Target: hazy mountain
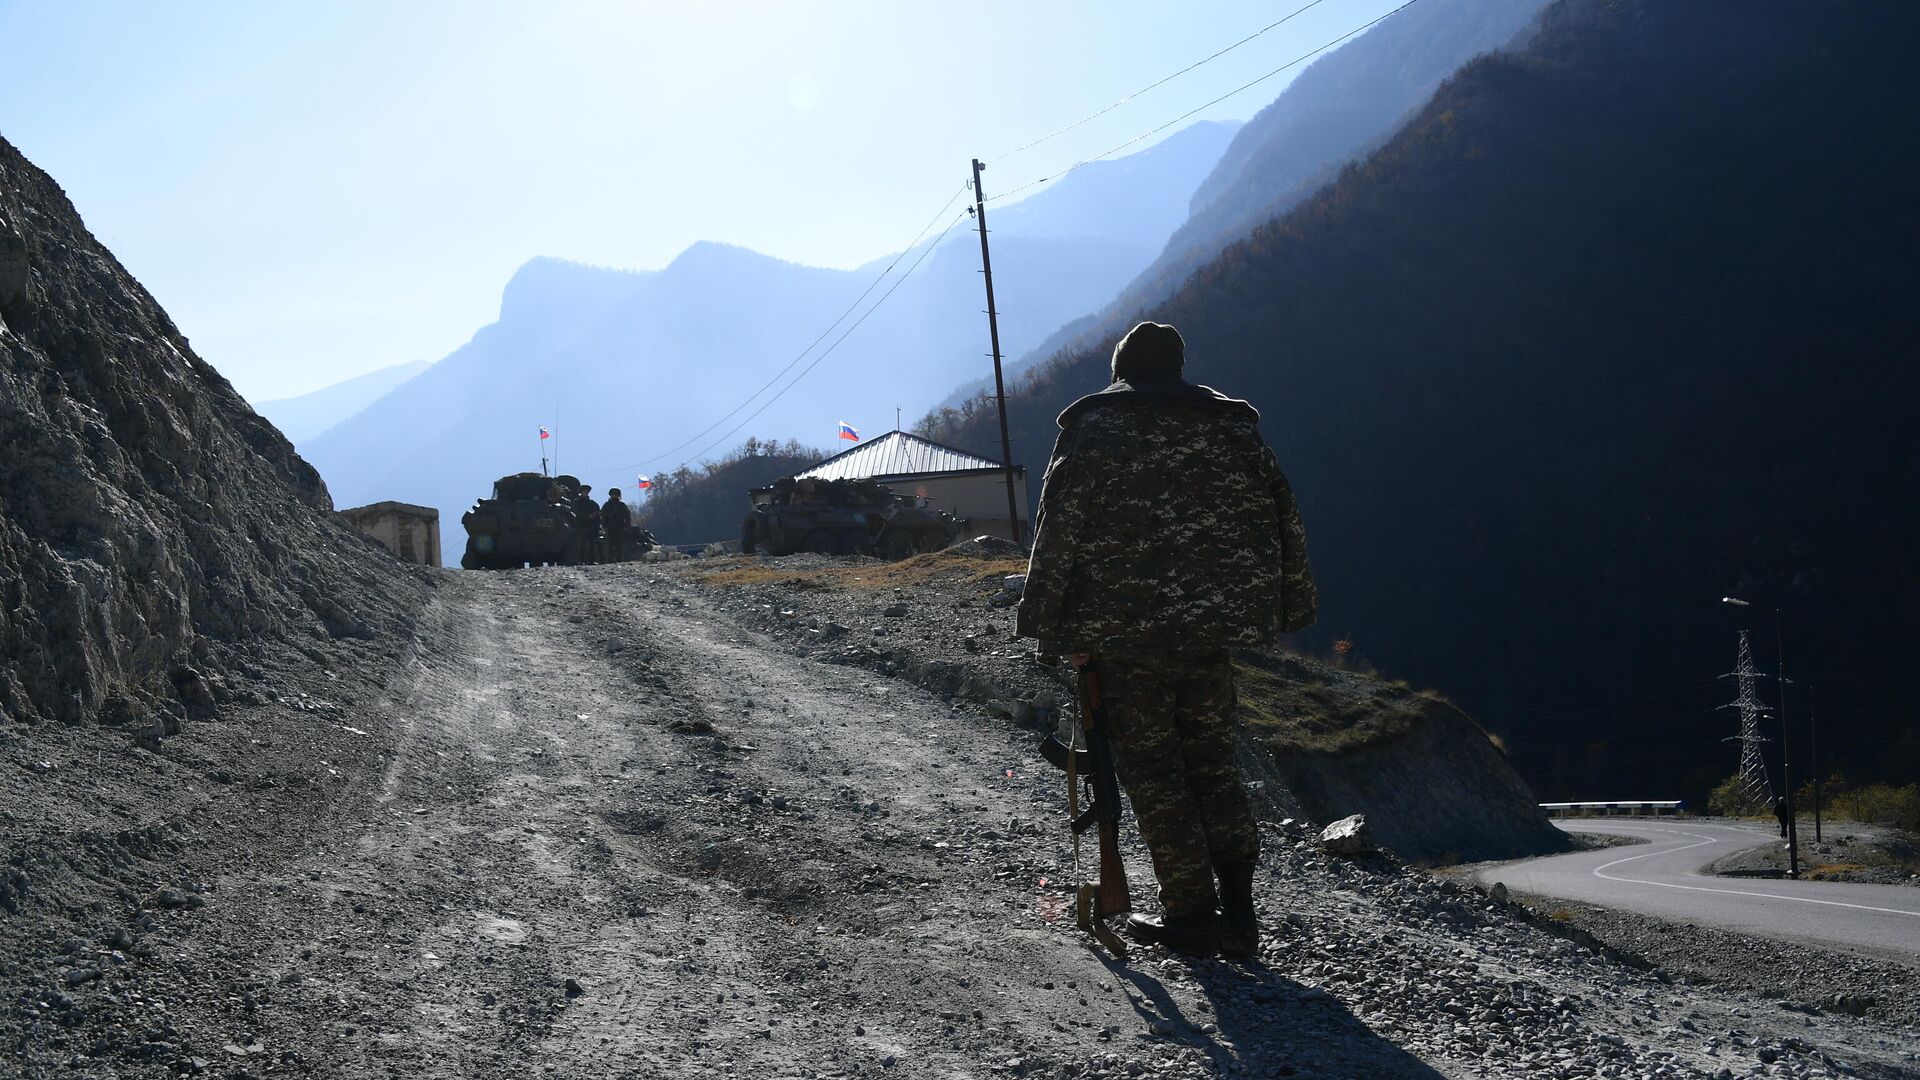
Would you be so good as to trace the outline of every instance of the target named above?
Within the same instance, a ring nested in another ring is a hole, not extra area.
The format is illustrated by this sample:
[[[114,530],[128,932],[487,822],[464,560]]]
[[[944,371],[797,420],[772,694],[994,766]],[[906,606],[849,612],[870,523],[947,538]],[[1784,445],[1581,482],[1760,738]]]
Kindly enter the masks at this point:
[[[1335,178],[1342,168],[1379,146],[1430,98],[1442,81],[1474,57],[1523,39],[1546,0],[1429,0],[1398,13],[1310,65],[1239,132],[1192,197],[1186,216],[1154,261],[1120,292],[1087,310],[1014,360],[1009,369],[1017,374],[1064,349],[1081,347],[1136,322],[1138,313],[1170,295],[1197,268],[1261,223],[1281,214]],[[991,385],[976,377],[948,396],[946,405]]]
[[[1155,313],[1186,334],[1190,377],[1253,400],[1299,494],[1321,590],[1322,620],[1308,640],[1323,648],[1340,638],[1387,672],[1443,691],[1504,735],[1545,797],[1700,797],[1736,764],[1728,682],[1737,625],[1757,623],[1756,654],[1773,667],[1772,624],[1719,603],[1724,594],[1785,608],[1786,669],[1802,688],[1791,709],[1797,726],[1817,711],[1823,768],[1910,781],[1920,770],[1909,663],[1920,642],[1920,577],[1910,548],[1920,529],[1920,449],[1909,414],[1920,384],[1910,353],[1920,334],[1920,148],[1920,84],[1910,73],[1920,7],[1887,3],[1816,5],[1770,0],[1729,8],[1648,0],[1566,0],[1545,11],[1539,36],[1522,50],[1470,63],[1378,154],[1203,268]],[[1017,458],[1040,460],[1064,404],[1105,384],[1110,339],[1045,364],[1011,407]],[[977,450],[999,444],[991,413],[928,435]]]
[[[255,411],[273,423],[288,439],[298,443],[312,438],[362,409],[429,366],[428,362],[420,361],[386,368],[355,377],[303,395],[259,402],[254,405]]]
[[[959,202],[950,209],[958,224],[890,298],[815,370],[748,422],[766,398],[713,426],[807,347],[870,283],[892,257],[852,271],[804,267],[720,243],[696,243],[661,271],[623,272],[536,258],[507,284],[498,321],[480,330],[469,343],[342,423],[300,445],[344,506],[393,497],[441,508],[446,551],[456,559],[465,538],[457,528],[459,513],[500,474],[539,467],[541,450],[557,451],[558,465],[600,488],[632,485],[636,471],[664,471],[738,445],[749,435],[828,442],[842,418],[875,435],[893,427],[896,406],[915,417],[969,372],[990,370],[977,240]],[[1067,318],[1100,304],[1151,260],[1184,216],[1186,202],[1237,130],[1234,125],[1201,123],[1140,154],[1086,168],[1035,197],[990,213],[996,286],[1002,293],[1001,335],[1007,352],[1029,348]],[[556,435],[543,446],[536,435],[543,424]]]

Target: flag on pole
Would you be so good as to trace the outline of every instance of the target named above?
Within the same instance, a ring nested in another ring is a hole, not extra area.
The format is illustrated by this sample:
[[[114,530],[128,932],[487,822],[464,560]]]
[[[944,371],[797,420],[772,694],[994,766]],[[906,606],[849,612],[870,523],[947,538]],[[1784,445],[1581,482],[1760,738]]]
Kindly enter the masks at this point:
[[[842,440],[855,441],[860,441],[860,436],[856,428],[850,424],[844,421],[840,421],[838,438]]]
[[[652,481],[648,476],[640,474],[637,478],[637,487],[643,490],[652,488]]]
[[[539,439],[545,440],[550,438],[549,430],[544,426],[540,426],[538,430],[539,432]]]

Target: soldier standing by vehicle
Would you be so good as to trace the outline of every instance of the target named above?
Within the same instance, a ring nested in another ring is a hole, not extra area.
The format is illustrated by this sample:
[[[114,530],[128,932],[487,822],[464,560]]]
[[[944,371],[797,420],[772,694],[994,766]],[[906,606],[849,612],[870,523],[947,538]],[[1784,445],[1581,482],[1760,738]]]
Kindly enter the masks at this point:
[[[1291,485],[1260,436],[1254,407],[1182,379],[1184,342],[1173,327],[1146,321],[1129,332],[1111,355],[1112,385],[1073,404],[1058,418],[1061,429],[1045,478],[1025,591],[1018,608],[1017,634],[1038,639],[1041,655],[1066,656],[1099,678],[1117,767],[1151,854],[1164,915],[1130,917],[1126,929],[1137,939],[1197,955],[1253,956],[1259,944],[1252,892],[1259,836],[1235,756],[1235,688],[1229,648],[1264,645],[1313,623],[1317,601]]]
[[[600,521],[605,534],[609,562],[619,563],[627,560],[627,550],[632,523],[631,508],[622,500],[620,488],[612,488],[607,500],[600,508]]]
[[[600,506],[590,497],[591,485],[581,484],[573,501],[574,519],[574,547],[575,563],[584,565],[597,561],[600,521]]]

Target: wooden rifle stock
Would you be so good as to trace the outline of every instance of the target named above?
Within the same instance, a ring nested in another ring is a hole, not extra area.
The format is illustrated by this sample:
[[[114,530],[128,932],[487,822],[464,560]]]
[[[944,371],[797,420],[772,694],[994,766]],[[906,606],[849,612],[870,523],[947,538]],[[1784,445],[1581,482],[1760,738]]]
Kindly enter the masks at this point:
[[[1119,787],[1107,732],[1098,676],[1090,664],[1079,668],[1081,723],[1092,765],[1091,783],[1093,803],[1073,826],[1077,833],[1095,822],[1098,826],[1100,874],[1095,904],[1096,913],[1102,917],[1131,911],[1130,887],[1119,849]]]

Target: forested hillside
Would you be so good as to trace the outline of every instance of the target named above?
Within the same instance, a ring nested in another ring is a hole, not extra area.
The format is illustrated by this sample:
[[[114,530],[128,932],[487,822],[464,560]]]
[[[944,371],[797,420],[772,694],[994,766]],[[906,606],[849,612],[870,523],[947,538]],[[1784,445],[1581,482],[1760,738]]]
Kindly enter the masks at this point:
[[[749,438],[743,445],[717,460],[704,463],[697,469],[685,466],[655,477],[638,517],[662,544],[691,544],[738,539],[741,522],[749,507],[748,492],[819,463],[829,455],[790,439],[783,443],[770,439]]]
[[[1404,132],[1325,191],[1222,254],[1168,303],[1139,313],[1176,324],[1188,338],[1188,377],[1252,399],[1297,489],[1309,529],[1324,614],[1306,644],[1326,650],[1337,639],[1383,670],[1444,691],[1506,737],[1543,797],[1700,797],[1735,765],[1727,681],[1744,612],[1719,603],[1727,593],[1782,607],[1797,740],[1814,708],[1825,767],[1900,777],[1920,771],[1911,658],[1920,642],[1920,590],[1912,554],[1920,460],[1908,413],[1920,380],[1911,359],[1920,334],[1919,187],[1920,82],[1910,74],[1920,7],[1890,2],[1809,5],[1776,0],[1733,8],[1639,0],[1561,0],[1524,51],[1480,59],[1452,78]],[[1105,383],[1108,343],[1058,359],[1021,384],[1012,408],[1017,460],[1043,461],[1060,407]],[[984,451],[995,442],[991,414],[936,418],[929,436]],[[1755,648],[1765,669],[1774,667],[1772,623],[1760,614]]]

